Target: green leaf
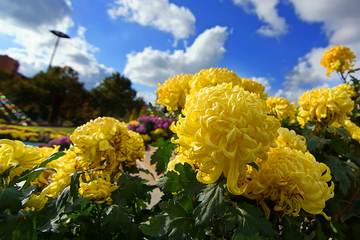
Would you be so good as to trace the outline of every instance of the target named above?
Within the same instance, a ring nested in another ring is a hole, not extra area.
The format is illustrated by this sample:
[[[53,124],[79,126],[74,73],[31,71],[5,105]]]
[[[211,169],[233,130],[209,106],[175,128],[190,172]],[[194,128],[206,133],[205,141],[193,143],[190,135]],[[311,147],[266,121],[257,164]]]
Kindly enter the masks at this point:
[[[227,208],[227,203],[226,198],[224,194],[224,188],[226,188],[226,178],[222,178],[216,182],[212,184],[208,184],[200,193],[197,197],[197,200],[201,203],[194,209],[194,215],[196,216],[195,221],[195,225],[209,225],[212,220],[213,216],[219,217],[223,216]]]
[[[333,177],[333,181],[338,183],[340,189],[345,196],[347,195],[348,191],[348,190],[351,186],[351,182],[349,177],[353,178],[355,176],[354,175],[350,167],[345,163],[341,161],[338,157],[330,155],[324,154],[325,158],[325,163],[329,168]]]
[[[325,129],[330,133],[334,133],[336,129],[336,133],[337,132],[345,139],[349,141],[351,140],[351,138],[349,132],[343,127],[333,127]]]
[[[30,210],[28,211],[21,211],[16,215],[7,215],[2,219],[0,221],[1,228],[0,229],[0,237],[5,240],[8,239],[37,239],[36,228],[35,229],[36,223],[35,225],[36,219],[36,212]]]
[[[158,149],[152,154],[150,163],[152,164],[156,164],[156,173],[159,175],[165,172],[166,171],[169,160],[172,155],[174,148],[175,150],[176,145],[174,144],[169,140],[164,141],[164,139],[160,137],[157,141],[152,144],[153,147],[158,147]]]
[[[326,240],[326,237],[323,231],[322,230],[322,225],[320,221],[318,221],[320,220],[316,221],[316,239],[321,240]]]
[[[166,236],[167,230],[169,223],[170,219],[169,216],[166,216],[160,215],[150,219],[149,224],[144,224],[140,225],[140,229],[144,234],[156,238],[154,237],[158,238],[164,236]]]
[[[112,193],[112,198],[115,203],[123,205],[132,206],[135,202],[140,201],[139,203],[144,201],[150,203],[151,198],[150,191],[157,187],[155,186],[143,184],[143,179],[137,176],[132,176],[125,172],[123,172],[118,181],[119,188]]]
[[[149,107],[154,114],[155,115],[159,117],[166,117],[164,113],[160,111],[158,111],[149,101]]]
[[[281,222],[282,226],[283,224],[282,235],[284,240],[302,240],[306,237],[300,232],[300,227],[299,225],[293,218],[286,215]]]
[[[23,193],[17,189],[15,188],[8,188],[6,189],[0,189],[0,213],[2,213],[7,209],[9,209],[12,214],[15,214],[20,210],[21,206],[21,198],[23,197]]]
[[[315,136],[307,135],[305,135],[307,146],[308,150],[313,154],[317,151],[323,149],[325,145],[329,144],[331,140],[330,139],[326,139]]]
[[[329,147],[334,149],[337,154],[339,155],[343,155],[347,154],[350,148],[349,144],[342,139],[334,139],[329,143]]]
[[[302,130],[302,134],[304,135],[309,133],[315,131],[316,123],[310,122],[309,122],[305,124]]]
[[[233,239],[259,239],[259,236],[266,237],[272,237],[274,233],[273,232],[272,224],[265,218],[262,209],[253,205],[248,204],[244,202],[238,205],[234,205],[230,206],[227,212],[224,217],[224,221],[225,225],[227,231],[234,231]]]
[[[117,228],[118,230],[120,227],[123,233],[127,233],[131,230],[132,226],[132,221],[133,217],[129,211],[123,206],[114,205],[110,205],[112,206],[106,208],[104,212],[105,213],[103,218],[102,219],[102,224],[108,228],[109,228],[111,232],[115,232]]]
[[[165,192],[178,193],[182,190],[182,194],[192,197],[196,194],[200,192],[205,185],[199,182],[196,178],[196,174],[188,162],[183,164],[176,164],[175,169],[179,174],[174,171],[170,171],[165,174],[165,176],[161,177],[158,181],[158,186]]]

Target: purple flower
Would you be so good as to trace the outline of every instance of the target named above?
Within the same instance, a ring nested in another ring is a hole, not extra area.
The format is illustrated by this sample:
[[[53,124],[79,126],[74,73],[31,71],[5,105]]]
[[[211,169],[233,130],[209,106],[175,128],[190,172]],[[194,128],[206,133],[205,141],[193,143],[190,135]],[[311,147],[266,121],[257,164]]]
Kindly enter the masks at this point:
[[[145,124],[139,124],[139,126],[136,130],[136,132],[141,133],[139,134],[143,134],[147,132]]]

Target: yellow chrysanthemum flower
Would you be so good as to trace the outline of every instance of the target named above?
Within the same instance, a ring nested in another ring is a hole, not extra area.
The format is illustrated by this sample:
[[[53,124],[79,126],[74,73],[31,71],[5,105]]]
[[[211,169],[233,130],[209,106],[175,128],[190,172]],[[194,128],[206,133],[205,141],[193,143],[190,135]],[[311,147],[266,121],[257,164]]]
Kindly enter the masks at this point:
[[[128,130],[125,123],[110,117],[100,117],[94,120],[91,120],[87,123],[77,128],[70,137],[73,144],[72,149],[82,157],[80,163],[84,169],[92,169],[98,166],[100,166],[104,159],[106,160],[104,164],[108,169],[114,170],[118,167],[121,171],[123,167],[121,163],[126,162],[125,165],[135,165],[135,161],[144,157],[144,153],[145,147],[140,134]]]
[[[308,122],[315,122],[326,123],[331,124],[336,121],[343,125],[345,120],[347,119],[347,115],[352,115],[352,111],[354,107],[354,103],[349,96],[345,91],[327,88],[318,88],[307,91],[300,97],[298,103],[300,106],[297,120],[303,126]]]
[[[242,83],[242,79],[238,77],[236,73],[234,71],[230,71],[226,68],[212,68],[208,69],[204,69],[194,75],[190,81],[189,80],[190,92],[192,93],[196,92],[205,87],[209,87],[224,83],[233,83],[234,87],[236,85],[241,85]]]
[[[355,140],[360,142],[360,127],[359,127],[354,123],[349,120],[345,120],[345,123],[344,127],[350,134],[351,138]]]
[[[156,135],[154,134],[163,135],[161,136],[167,137],[168,135],[166,131],[165,130],[161,128],[158,128],[150,132],[150,134]]]
[[[85,198],[99,204],[104,203],[105,201],[109,204],[111,204],[112,200],[110,196],[111,196],[111,192],[115,191],[119,186],[116,186],[107,180],[103,178],[99,178],[94,180],[87,183],[80,183],[79,193]]]
[[[195,163],[194,161],[189,159],[186,155],[182,154],[178,155],[176,155],[176,156],[173,160],[169,161],[167,168],[167,171],[173,171],[179,174],[180,173],[175,170],[175,165],[179,163],[182,164],[187,163],[191,165],[194,170],[195,170]]]
[[[261,84],[258,82],[251,80],[253,79],[248,79],[242,78],[242,84],[241,86],[246,90],[253,93],[258,93],[263,100],[266,100],[268,96],[267,93],[264,93],[265,89],[265,87]]]
[[[27,210],[38,211],[39,211],[44,208],[45,205],[48,200],[48,199],[45,192],[41,192],[40,195],[32,194],[25,204],[22,206],[25,211]]]
[[[301,209],[311,214],[322,214],[328,220],[332,219],[323,212],[326,201],[334,196],[334,184],[331,180],[330,169],[325,164],[317,162],[315,158],[309,152],[305,153],[287,148],[274,148],[269,151],[269,157],[267,161],[260,165],[259,171],[253,169],[250,174],[251,180],[247,183],[248,187],[245,196],[251,199],[255,199],[262,204],[264,210],[267,218],[269,219],[270,211],[263,200],[268,198],[276,203],[274,211],[282,211],[286,214],[291,214],[297,217]],[[331,186],[327,185],[331,181]]]
[[[65,150],[65,155],[51,162],[53,167],[55,168],[57,172],[52,174],[50,184],[42,190],[47,194],[47,196],[54,198],[56,198],[59,193],[63,191],[66,187],[70,185],[71,181],[71,175],[76,171],[74,170],[78,169],[77,162],[78,155],[73,151],[71,149],[69,150]]]
[[[277,131],[279,135],[277,138],[275,142],[277,143],[277,147],[282,148],[288,147],[289,148],[294,150],[298,150],[304,153],[308,152],[307,147],[306,141],[305,137],[301,135],[297,135],[295,131],[280,127]]]
[[[144,142],[150,142],[151,141],[151,137],[147,134],[141,134],[141,138],[142,137]]]
[[[197,92],[188,95],[186,105],[182,112],[185,117],[180,117],[176,124],[172,123],[171,130],[179,136],[177,140],[172,139],[173,142],[178,144],[185,150],[181,152],[188,152],[188,157],[199,166],[197,178],[200,182],[207,184],[213,183],[220,177],[223,172],[227,178],[227,186],[230,192],[234,194],[239,195],[245,191],[245,187],[239,188],[237,184],[238,179],[243,180],[246,174],[246,166],[257,158],[266,159],[268,150],[274,143],[280,123],[275,117],[266,115],[269,111],[265,101],[261,99],[258,94],[251,93],[238,86],[233,87],[233,83],[225,83],[212,87],[207,87],[203,88]]]
[[[289,117],[290,121],[294,121],[296,118],[297,107],[295,106],[295,102],[291,103],[285,98],[281,97],[276,97],[270,96],[266,101],[267,104],[270,109],[270,113],[273,114],[281,121]]]
[[[54,171],[50,170],[45,170],[41,172],[41,173],[35,180],[31,182],[31,185],[35,185],[40,189],[42,189],[48,185],[50,177],[54,174]],[[54,153],[58,152],[60,147],[61,146],[54,146],[54,148],[50,147],[45,147],[39,148],[39,150],[43,155],[43,159],[42,161],[46,160],[49,157]],[[47,163],[45,167],[49,168],[53,168],[57,167],[57,165],[54,160],[48,163]]]
[[[44,160],[43,155],[40,151],[38,147],[27,145],[20,141],[16,140],[15,141],[6,139],[0,139],[0,173],[2,173],[10,167],[14,167],[20,164],[20,166],[10,171],[10,176],[11,180],[14,176],[20,176],[25,170],[29,170],[38,165]]]
[[[350,97],[352,98],[357,96],[357,93],[355,91],[354,86],[351,85],[347,83],[343,83],[343,84],[338,85],[332,88],[334,90],[339,90],[344,91],[349,94]]]
[[[177,107],[183,108],[185,104],[186,95],[189,93],[189,86],[188,84],[193,75],[188,74],[182,75],[184,74],[180,74],[168,79],[165,82],[162,86],[158,83],[158,88],[155,92],[158,96],[157,103],[166,106],[168,111],[171,113],[177,110],[179,108]]]
[[[327,76],[330,77],[330,73],[334,71],[338,71],[339,72],[344,73],[345,70],[351,70],[354,65],[355,64],[351,64],[355,61],[355,56],[352,51],[348,48],[341,45],[339,45],[326,50],[323,56],[321,62],[321,66],[326,67],[327,69]]]

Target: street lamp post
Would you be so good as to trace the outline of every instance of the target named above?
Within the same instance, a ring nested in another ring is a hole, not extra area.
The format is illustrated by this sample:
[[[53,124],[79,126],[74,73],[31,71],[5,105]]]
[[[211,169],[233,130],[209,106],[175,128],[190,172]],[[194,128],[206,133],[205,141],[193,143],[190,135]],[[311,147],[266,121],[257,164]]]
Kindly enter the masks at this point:
[[[51,67],[52,61],[54,57],[57,47],[59,43],[60,38],[70,38],[69,36],[59,31],[54,30],[50,30],[50,32],[51,32],[58,37],[56,42],[55,45],[50,61],[49,65],[48,70],[49,71]]]

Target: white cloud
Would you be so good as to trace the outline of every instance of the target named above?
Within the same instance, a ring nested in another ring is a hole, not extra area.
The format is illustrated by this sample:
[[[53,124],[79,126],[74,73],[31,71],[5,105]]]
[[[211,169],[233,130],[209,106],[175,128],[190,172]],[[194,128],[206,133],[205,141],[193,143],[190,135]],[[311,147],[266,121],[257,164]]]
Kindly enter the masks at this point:
[[[252,80],[256,82],[258,82],[264,86],[265,88],[265,92],[269,92],[271,88],[270,81],[274,80],[273,79],[269,79],[265,77],[252,77]]]
[[[286,80],[283,84],[285,88],[277,93],[283,96],[288,95],[293,99],[297,96],[301,95],[303,91],[312,88],[316,88],[324,86],[332,86],[342,83],[336,72],[331,73],[331,78],[327,77],[325,67],[321,67],[320,62],[323,54],[325,50],[336,45],[343,45],[350,48],[354,52],[355,56],[360,56],[360,28],[358,27],[360,24],[360,1],[356,0],[346,0],[342,1],[332,0],[288,0],[294,5],[295,11],[301,20],[311,23],[316,22],[323,23],[322,28],[329,40],[329,45],[324,48],[314,48],[303,57],[299,58],[298,63],[286,77]],[[355,62],[355,68],[360,66]]]
[[[145,48],[143,52],[133,52],[127,55],[127,62],[124,71],[124,75],[129,78],[132,82],[142,84],[153,87],[156,87],[158,82],[161,84],[168,78],[178,74],[186,73],[193,74],[203,69],[212,67],[219,62],[225,52],[224,44],[228,36],[227,28],[223,27],[217,26],[205,31],[197,37],[192,45],[184,50],[176,50],[172,53],[169,51],[160,51],[149,47]]]
[[[157,96],[154,92],[150,92],[147,91],[143,92],[137,92],[136,97],[138,98],[142,98],[147,105],[150,101],[152,105],[155,106],[157,98]]]
[[[71,16],[73,10],[69,1],[65,0],[55,0],[50,2],[46,0],[32,1],[23,0],[19,1],[4,0],[0,2],[0,16],[2,16],[0,23],[0,34],[9,35],[13,37],[13,42],[20,46],[6,49],[0,48],[0,53],[5,54],[19,61],[20,65],[19,72],[30,77],[38,72],[47,70],[57,37],[48,31],[51,30],[58,30],[66,33],[70,28],[74,26]],[[86,28],[79,26],[77,34],[69,39],[60,39],[58,47],[53,60],[52,65],[61,66],[70,66],[75,70],[79,72],[80,81],[85,82],[85,86],[88,90],[97,82],[102,80],[105,76],[109,75],[112,70],[97,62],[94,54],[98,49],[86,41],[85,36]]]
[[[116,0],[108,10],[108,14],[113,20],[120,16],[122,16],[127,21],[136,22],[144,26],[151,26],[161,31],[168,32],[174,36],[175,40],[187,38],[195,32],[195,17],[188,8],[183,7],[179,7],[167,0]]]
[[[260,21],[261,21],[267,24],[262,26],[257,31],[258,33],[267,37],[277,37],[281,35],[286,34],[288,27],[284,18],[279,16],[276,7],[276,5],[281,1],[277,0],[233,0],[234,4],[239,6],[243,8],[247,12],[252,13],[256,13]]]

